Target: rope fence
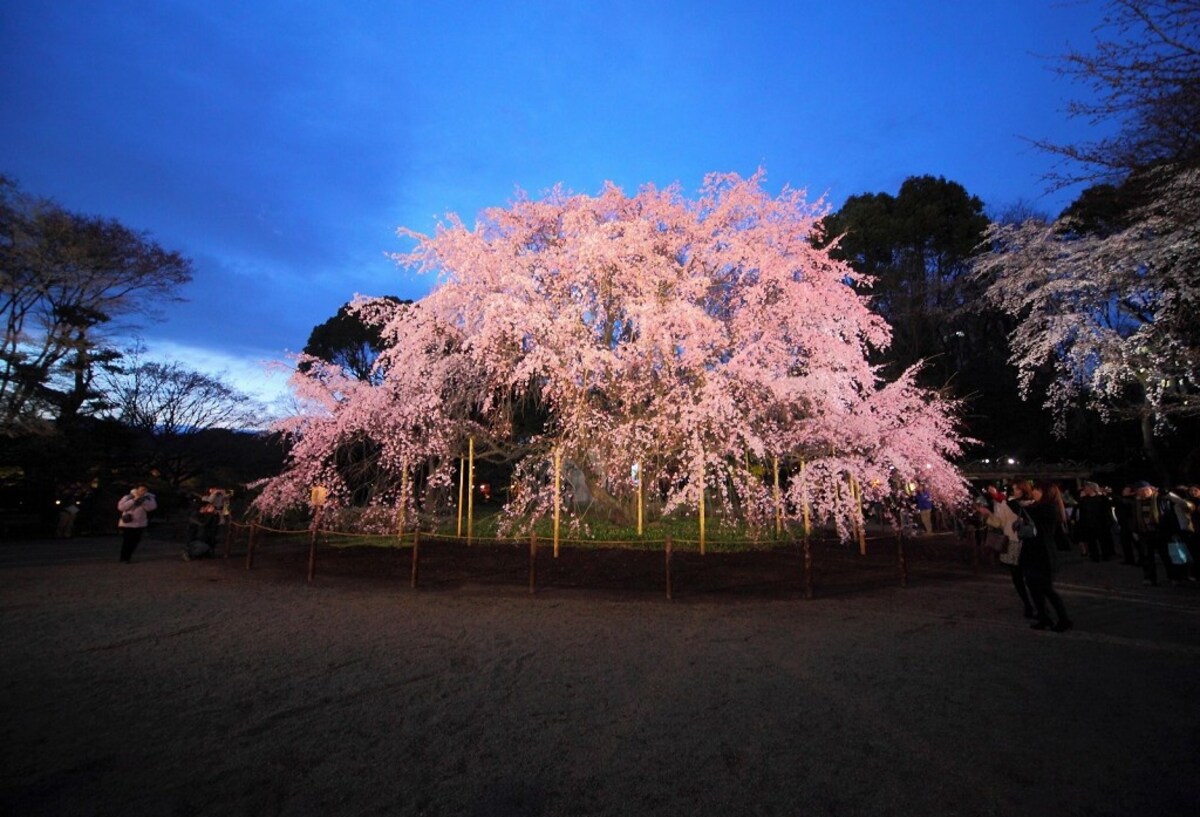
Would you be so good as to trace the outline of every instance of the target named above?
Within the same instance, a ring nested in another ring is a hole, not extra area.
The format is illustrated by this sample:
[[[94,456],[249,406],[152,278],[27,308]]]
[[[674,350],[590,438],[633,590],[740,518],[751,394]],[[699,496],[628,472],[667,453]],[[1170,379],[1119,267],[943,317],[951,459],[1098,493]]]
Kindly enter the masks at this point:
[[[794,567],[804,599],[814,598],[815,577],[892,572],[899,587],[908,587],[911,564],[917,562],[946,570],[979,572],[984,562],[992,559],[975,539],[951,533],[913,537],[900,532],[866,537],[858,548],[815,537],[802,537],[784,541],[767,550],[758,543],[724,543],[736,549],[706,554],[698,540],[670,537],[659,539],[622,540],[559,539],[563,544],[584,546],[565,549],[576,565],[600,552],[619,550],[649,552],[662,551],[662,588],[667,599],[674,599],[679,578],[678,558],[687,557],[691,566],[721,562],[723,557],[739,556],[742,560],[776,558],[794,548]],[[409,530],[402,536],[327,530],[316,524],[304,529],[277,528],[256,522],[244,523],[231,521],[226,525],[223,556],[231,559],[235,546],[245,543],[245,570],[253,569],[258,549],[267,542],[287,542],[294,545],[307,544],[306,582],[313,583],[322,546],[342,547],[363,546],[409,551],[410,563],[407,571],[411,589],[420,587],[422,561],[448,552],[441,545],[458,545],[457,557],[468,561],[490,548],[527,550],[528,592],[535,595],[539,587],[539,558],[550,567],[560,559],[557,550],[549,564],[543,554],[550,539],[531,532],[527,541],[516,539],[472,539],[429,531]]]

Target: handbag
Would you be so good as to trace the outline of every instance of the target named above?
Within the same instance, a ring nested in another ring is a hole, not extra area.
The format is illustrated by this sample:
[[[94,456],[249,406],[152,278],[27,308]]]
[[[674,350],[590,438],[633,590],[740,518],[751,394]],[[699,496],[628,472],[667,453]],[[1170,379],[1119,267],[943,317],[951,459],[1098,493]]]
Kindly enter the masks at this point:
[[[1191,560],[1191,555],[1185,543],[1179,537],[1172,537],[1168,543],[1168,552],[1171,563],[1178,566],[1182,566],[1188,564]]]
[[[1038,538],[1038,530],[1036,525],[1023,508],[1020,508],[1020,518],[1013,525],[1013,529],[1017,536],[1021,540],[1030,540]]]
[[[996,553],[1004,553],[1008,546],[1008,539],[1002,532],[990,530],[985,537],[984,544],[986,548]]]
[[[132,512],[124,512],[121,516],[120,523],[128,524],[132,523],[134,520]]]

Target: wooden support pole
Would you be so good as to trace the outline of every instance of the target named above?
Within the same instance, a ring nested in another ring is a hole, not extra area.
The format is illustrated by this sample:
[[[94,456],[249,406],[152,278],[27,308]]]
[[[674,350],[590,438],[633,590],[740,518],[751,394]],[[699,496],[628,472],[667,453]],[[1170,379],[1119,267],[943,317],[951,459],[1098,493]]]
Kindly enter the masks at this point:
[[[410,586],[415,589],[418,585],[419,557],[419,551],[420,547],[419,540],[419,530],[414,533],[412,552],[412,558],[410,580]]]
[[[807,539],[811,532],[811,523],[810,508],[807,496],[807,491],[803,489],[802,512],[802,526],[803,536]],[[799,478],[801,482],[802,490],[804,487],[805,473],[806,467],[805,463],[801,461]]]
[[[706,533],[705,482],[705,475],[703,465],[700,472],[699,489],[699,544],[700,554],[705,556],[706,548]]]
[[[469,439],[467,481],[468,498],[467,501],[467,544],[470,546],[473,534],[473,503],[475,486],[474,461],[474,439],[472,435]]]
[[[553,526],[553,558],[557,559],[559,555],[560,522],[561,500],[561,470],[562,462],[561,449],[556,446],[554,450],[554,475],[553,498],[554,503]]]
[[[854,529],[859,544],[860,554],[865,557],[867,554],[867,545],[865,533],[865,525],[863,520],[861,490],[858,482],[852,473],[848,475],[852,499],[855,504]]]
[[[408,469],[406,466],[402,471],[401,480],[402,478],[397,515],[397,534],[399,542],[402,544],[406,521],[407,498],[409,478]]]
[[[315,573],[315,566],[317,545],[320,527],[322,510],[322,506],[319,505],[315,513],[310,533],[310,543],[307,574],[307,582],[312,583]]]
[[[907,587],[908,581],[908,577],[906,559],[904,548],[904,536],[902,531],[897,530],[897,562],[900,584],[901,587]]]
[[[644,534],[644,482],[641,462],[637,464],[637,534],[641,538]]]
[[[775,506],[775,535],[777,539],[782,535],[783,511],[781,494],[780,473],[779,460],[776,455],[773,459],[773,473],[774,483],[773,490]]]
[[[529,555],[529,594],[536,594],[536,568],[537,546],[537,537],[535,532],[531,532],[530,536]]]
[[[802,540],[803,570],[804,594],[806,599],[813,599],[813,558],[810,537],[806,535]]]
[[[465,471],[466,460],[465,456],[460,456],[460,472],[459,489],[457,513],[457,531],[456,535],[461,538],[462,534],[463,522]]]
[[[672,554],[672,538],[668,536],[665,541],[665,582],[666,596],[669,601],[673,598],[672,591],[672,576],[671,572]]]
[[[248,546],[245,566],[246,570],[252,569],[257,536],[258,526],[256,522],[251,522],[248,539]]]

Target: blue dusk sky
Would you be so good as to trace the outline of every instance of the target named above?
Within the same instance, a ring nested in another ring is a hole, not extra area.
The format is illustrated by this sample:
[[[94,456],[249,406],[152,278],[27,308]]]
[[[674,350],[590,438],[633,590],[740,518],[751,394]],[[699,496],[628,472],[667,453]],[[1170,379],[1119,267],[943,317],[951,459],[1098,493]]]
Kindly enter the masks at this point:
[[[471,222],[482,208],[508,203],[518,188],[536,195],[559,182],[574,192],[596,194],[608,179],[631,193],[646,182],[694,191],[709,171],[750,174],[763,166],[770,191],[790,184],[836,207],[853,194],[897,191],[905,177],[932,173],[959,182],[997,211],[1021,199],[1055,215],[1078,191],[1047,192],[1043,177],[1057,162],[1027,140],[1071,142],[1096,136],[1087,123],[1066,118],[1065,104],[1087,90],[1056,75],[1051,58],[1072,49],[1090,50],[1103,3],[1044,0],[848,0],[844,2],[418,2],[256,2],[252,0],[62,0],[52,3],[13,0],[0,6],[0,173],[72,210],[115,218],[194,260],[195,278],[161,322],[141,327],[151,355],[222,374],[256,395],[281,390],[283,378],[265,379],[261,364],[301,350],[310,332],[356,293],[421,298],[433,282],[396,268],[386,254],[408,248],[396,228],[428,232],[449,211]]]

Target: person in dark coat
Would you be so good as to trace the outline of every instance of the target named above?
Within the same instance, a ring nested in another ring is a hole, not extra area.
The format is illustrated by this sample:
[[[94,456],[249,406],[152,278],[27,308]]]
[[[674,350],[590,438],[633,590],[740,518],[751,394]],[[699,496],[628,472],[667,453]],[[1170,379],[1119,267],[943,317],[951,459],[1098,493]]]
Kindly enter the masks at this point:
[[[1094,561],[1106,561],[1112,558],[1114,551],[1114,546],[1112,538],[1113,516],[1113,504],[1111,498],[1102,491],[1099,485],[1094,482],[1084,482],[1078,501],[1078,517],[1075,529],[1077,539],[1085,548],[1087,557]]]
[[[1137,554],[1134,532],[1133,503],[1126,498],[1130,495],[1131,486],[1126,486],[1121,496],[1114,504],[1114,512],[1119,528],[1118,536],[1122,553],[1122,564],[1136,566],[1140,564]]]
[[[219,511],[209,500],[209,496],[194,498],[192,511],[189,520],[187,540],[182,553],[184,560],[195,558],[207,558],[214,555],[219,521]]]
[[[1073,624],[1060,597],[1053,586],[1053,575],[1055,571],[1056,535],[1060,516],[1055,493],[1046,482],[1033,487],[1031,503],[1023,509],[1037,528],[1037,536],[1024,542],[1020,553],[1019,562],[1027,582],[1034,605],[1037,618],[1031,627],[1038,630],[1051,629],[1057,632],[1063,632],[1072,628]],[[1047,609],[1047,601],[1053,608],[1058,620],[1051,619]]]

